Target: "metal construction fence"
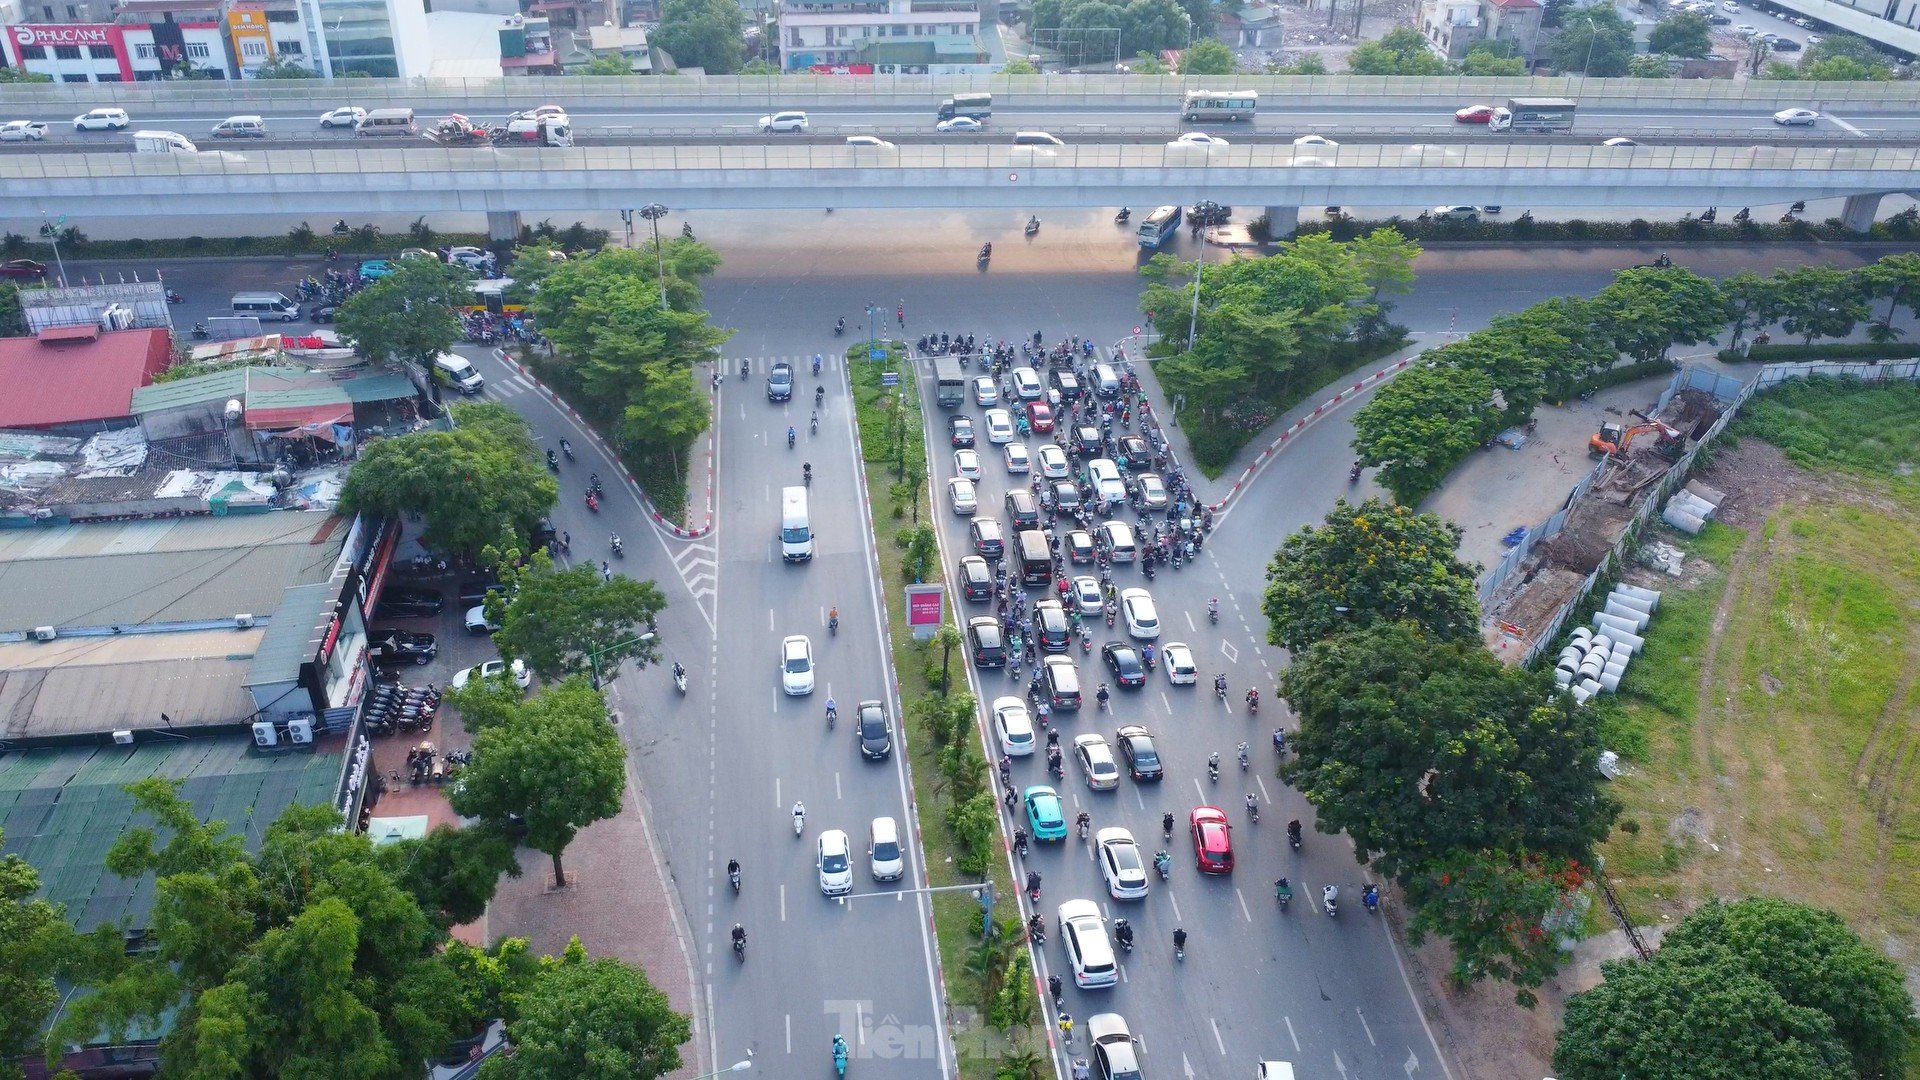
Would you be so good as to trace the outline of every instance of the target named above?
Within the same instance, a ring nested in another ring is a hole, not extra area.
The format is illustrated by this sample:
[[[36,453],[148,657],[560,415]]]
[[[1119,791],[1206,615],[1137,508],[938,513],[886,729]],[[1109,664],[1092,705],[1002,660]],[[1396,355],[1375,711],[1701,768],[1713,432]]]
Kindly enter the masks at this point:
[[[791,108],[806,106],[933,106],[939,98],[965,92],[992,92],[999,107],[1161,104],[1175,110],[1188,90],[1257,90],[1264,109],[1310,104],[1455,106],[1464,101],[1536,96],[1573,98],[1583,105],[1682,110],[1696,109],[1773,111],[1791,105],[1869,113],[1909,110],[1920,104],[1920,82],[1824,82],[1630,79],[1337,76],[1171,76],[1059,74],[1025,76],[831,75],[807,74],[717,76],[674,74],[633,78],[569,76],[525,78],[443,79],[259,80],[242,84],[155,82],[117,84],[110,89],[112,103],[133,112],[154,108],[260,109],[311,108],[315,114],[347,103],[372,108],[494,105],[509,111],[552,100],[573,108],[680,106]],[[101,104],[98,84],[18,84],[7,87],[7,98],[22,112],[37,106],[65,106],[81,111]]]
[[[1920,381],[1920,358],[1882,363],[1795,362],[1766,365],[1744,383],[1718,372],[1689,367],[1677,372],[1657,401],[1662,408],[1678,393],[1688,390],[1707,392],[1726,404],[1724,410],[1702,437],[1644,492],[1628,526],[1594,570],[1581,583],[1577,590],[1551,615],[1522,655],[1522,663],[1530,664],[1557,641],[1568,619],[1622,560],[1648,519],[1684,484],[1700,454],[1714,444],[1754,394],[1788,380],[1813,376],[1850,377],[1872,382],[1895,380]],[[1484,609],[1510,575],[1519,568],[1537,544],[1553,537],[1611,463],[1604,459],[1573,488],[1563,508],[1532,531],[1481,581],[1479,597]]]

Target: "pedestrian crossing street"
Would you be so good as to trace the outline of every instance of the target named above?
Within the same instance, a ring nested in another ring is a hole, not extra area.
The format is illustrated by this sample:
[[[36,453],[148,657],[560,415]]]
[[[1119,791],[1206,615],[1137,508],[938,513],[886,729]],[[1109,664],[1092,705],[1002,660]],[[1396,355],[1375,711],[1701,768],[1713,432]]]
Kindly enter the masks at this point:
[[[500,399],[510,399],[538,388],[530,377],[516,372],[510,376],[488,381],[482,396]]]

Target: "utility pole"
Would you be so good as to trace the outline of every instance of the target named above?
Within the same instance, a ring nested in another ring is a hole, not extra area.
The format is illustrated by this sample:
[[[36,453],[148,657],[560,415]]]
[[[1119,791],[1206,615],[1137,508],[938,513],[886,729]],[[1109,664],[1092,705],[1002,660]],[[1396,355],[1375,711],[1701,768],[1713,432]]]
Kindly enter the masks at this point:
[[[655,248],[661,307],[663,311],[669,310],[665,285],[663,255],[659,233],[658,221],[670,211],[664,205],[657,203],[650,203],[639,210],[643,217],[651,222],[653,230],[653,244]]]

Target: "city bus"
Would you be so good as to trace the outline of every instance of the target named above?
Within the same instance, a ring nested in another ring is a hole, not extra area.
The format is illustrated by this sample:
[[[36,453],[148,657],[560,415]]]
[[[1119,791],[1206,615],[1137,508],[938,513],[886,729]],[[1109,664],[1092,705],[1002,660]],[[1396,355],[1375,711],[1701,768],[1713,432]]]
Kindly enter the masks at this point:
[[[1188,121],[1204,120],[1251,121],[1257,110],[1258,94],[1253,91],[1193,91],[1186,94],[1182,110],[1183,118]]]
[[[1178,232],[1182,219],[1181,207],[1174,205],[1160,207],[1153,211],[1138,228],[1138,243],[1143,248],[1154,249],[1159,247],[1169,238]]]

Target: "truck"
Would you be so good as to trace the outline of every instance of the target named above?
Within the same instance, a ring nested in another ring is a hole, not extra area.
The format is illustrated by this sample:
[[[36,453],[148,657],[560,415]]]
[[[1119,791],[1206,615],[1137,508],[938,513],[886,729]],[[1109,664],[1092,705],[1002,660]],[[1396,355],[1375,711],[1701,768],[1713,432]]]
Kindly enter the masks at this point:
[[[568,118],[562,114],[557,116],[518,116],[509,120],[502,126],[493,130],[491,137],[496,144],[513,143],[535,144],[556,147],[565,147],[574,145]]]
[[[197,146],[183,135],[175,132],[155,130],[136,131],[133,136],[135,152],[141,154],[182,154],[191,155],[199,153]]]
[[[991,115],[992,98],[990,93],[972,93],[968,94],[957,94],[942,101],[937,109],[936,120],[952,119],[957,116],[965,116],[981,121],[987,120]]]
[[[1489,130],[1524,133],[1568,132],[1572,131],[1577,104],[1572,100],[1545,98],[1510,98],[1504,108],[1497,108],[1488,123]]]
[[[934,359],[934,367],[936,386],[936,401],[939,408],[945,409],[956,408],[962,405],[966,399],[967,377],[956,356],[939,356]]]

